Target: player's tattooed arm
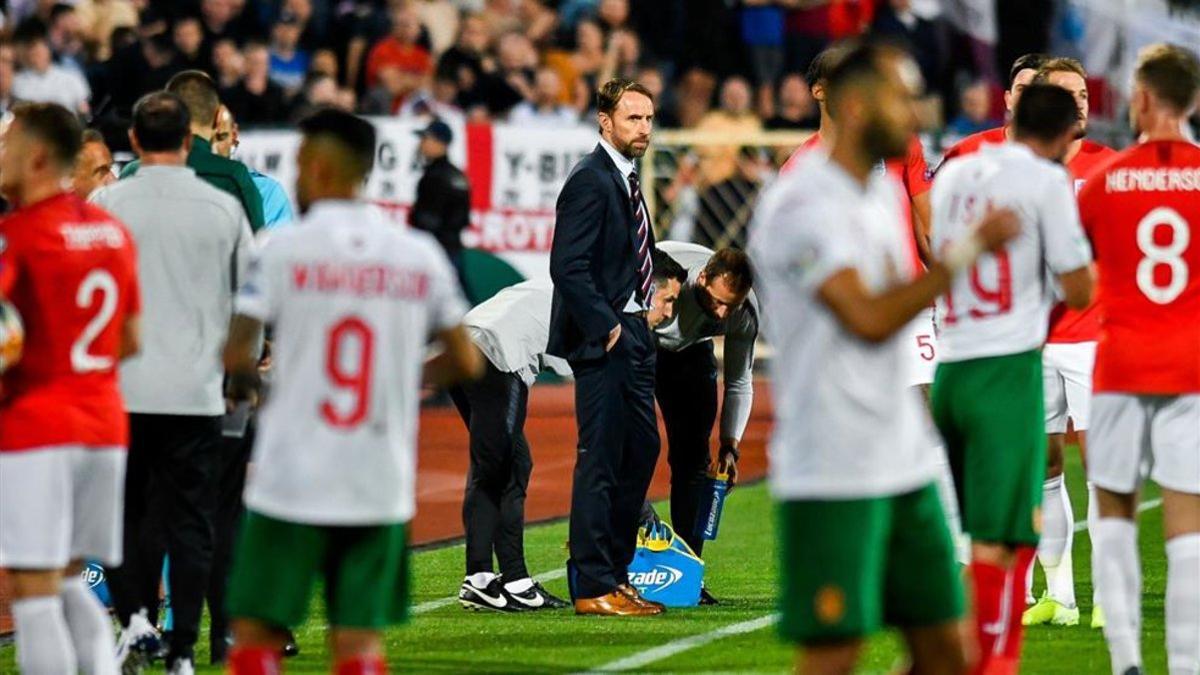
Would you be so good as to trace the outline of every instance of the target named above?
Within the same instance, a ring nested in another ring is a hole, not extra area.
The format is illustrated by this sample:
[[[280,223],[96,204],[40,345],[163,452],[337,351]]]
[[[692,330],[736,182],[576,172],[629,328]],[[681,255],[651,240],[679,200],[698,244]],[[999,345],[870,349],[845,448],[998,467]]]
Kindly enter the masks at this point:
[[[228,338],[223,351],[223,359],[227,376],[226,397],[233,402],[249,401],[256,405],[261,381],[258,369],[259,355],[263,326],[262,322],[247,316],[238,314],[231,320]]]

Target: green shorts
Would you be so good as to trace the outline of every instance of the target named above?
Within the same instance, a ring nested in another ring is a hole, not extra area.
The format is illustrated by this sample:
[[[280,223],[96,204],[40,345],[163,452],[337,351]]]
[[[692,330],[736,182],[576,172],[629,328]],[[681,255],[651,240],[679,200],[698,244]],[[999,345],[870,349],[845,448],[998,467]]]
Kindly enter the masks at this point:
[[[787,501],[780,504],[781,548],[781,634],[787,640],[810,645],[845,641],[865,637],[887,624],[899,627],[935,626],[959,619],[964,613],[963,593],[953,546],[935,484],[896,496],[859,499]]]
[[[933,417],[944,439],[958,494],[964,531],[975,541],[1014,545],[1036,545],[1039,539],[1040,506],[1046,459],[1041,351],[1035,350],[1018,354],[938,364],[931,395]]]
[[[228,610],[232,617],[257,619],[277,627],[296,627],[304,622],[311,599],[313,585],[319,576],[324,576],[328,619],[331,626],[349,628],[381,628],[406,622],[409,612],[410,575],[406,523],[375,526],[320,526],[284,521],[248,510],[240,528],[228,592]]]

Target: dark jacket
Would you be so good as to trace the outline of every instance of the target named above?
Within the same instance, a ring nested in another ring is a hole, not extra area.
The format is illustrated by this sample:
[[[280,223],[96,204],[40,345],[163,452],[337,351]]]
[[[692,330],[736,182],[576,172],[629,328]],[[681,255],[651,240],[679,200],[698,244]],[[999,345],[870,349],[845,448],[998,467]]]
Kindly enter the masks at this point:
[[[240,162],[217,155],[212,150],[210,142],[198,136],[193,136],[192,145],[186,161],[187,165],[195,171],[197,176],[215,187],[228,193],[238,199],[247,215],[252,231],[257,232],[265,225],[262,197],[254,183],[248,168]],[[119,177],[123,179],[135,174],[140,166],[140,160],[136,159],[123,166]]]
[[[599,145],[575,166],[558,197],[550,263],[550,272],[554,287],[547,353],[570,360],[585,360],[603,356],[609,333],[619,323],[619,315],[637,286],[636,240],[637,230],[631,203],[618,170],[603,148]]]
[[[462,251],[461,232],[469,226],[470,210],[469,183],[464,173],[443,156],[429,163],[417,185],[416,199],[409,213],[409,223],[414,228],[426,231],[435,237],[450,257],[456,256]]]

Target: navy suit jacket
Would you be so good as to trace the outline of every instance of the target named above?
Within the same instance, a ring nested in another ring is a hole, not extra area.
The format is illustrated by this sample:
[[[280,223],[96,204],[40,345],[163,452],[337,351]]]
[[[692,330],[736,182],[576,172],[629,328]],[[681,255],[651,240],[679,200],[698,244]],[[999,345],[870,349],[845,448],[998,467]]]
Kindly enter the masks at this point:
[[[609,332],[619,323],[619,317],[638,284],[636,252],[637,228],[630,199],[619,170],[600,144],[574,167],[558,197],[550,263],[550,272],[554,286],[547,353],[572,361],[598,358],[604,355]]]

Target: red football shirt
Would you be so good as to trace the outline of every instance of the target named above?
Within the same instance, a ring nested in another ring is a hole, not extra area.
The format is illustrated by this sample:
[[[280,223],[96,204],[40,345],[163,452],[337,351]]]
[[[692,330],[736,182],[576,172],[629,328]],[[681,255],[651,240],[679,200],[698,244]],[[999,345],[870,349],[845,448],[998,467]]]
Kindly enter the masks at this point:
[[[1094,302],[1083,310],[1072,310],[1063,303],[1056,305],[1051,311],[1047,343],[1074,343],[1096,341],[1100,333],[1100,315],[1097,303]],[[1102,164],[1117,153],[1112,149],[1089,140],[1084,140],[1080,150],[1066,167],[1074,182],[1074,188],[1077,195],[1083,187],[1086,177]]]
[[[888,160],[883,165],[903,187],[908,199],[901,205],[909,231],[908,242],[911,271],[915,277],[924,271],[912,226],[911,200],[917,196],[929,191],[932,184],[920,139],[915,134],[910,140],[905,157],[901,159]],[[815,133],[799,146],[780,168],[780,175],[790,172],[807,152],[820,145],[820,133]]]
[[[1007,141],[1006,128],[1002,126],[973,134],[962,139],[948,150],[943,157],[942,164],[956,157],[973,154],[984,144],[1000,144]]]
[[[1101,309],[1101,327],[1094,374],[1094,391],[1148,394],[1200,393],[1200,147],[1183,141],[1158,141],[1139,144],[1119,153],[1088,176],[1079,198],[1082,223],[1092,243],[1099,271],[1098,302]]]
[[[122,328],[127,318],[140,312],[135,248],[126,227],[103,210],[66,192],[21,208],[0,222],[0,295],[12,301],[23,318],[26,334],[23,357],[0,379],[0,452],[60,445],[126,446],[128,433],[124,406],[117,383],[117,368]]]

